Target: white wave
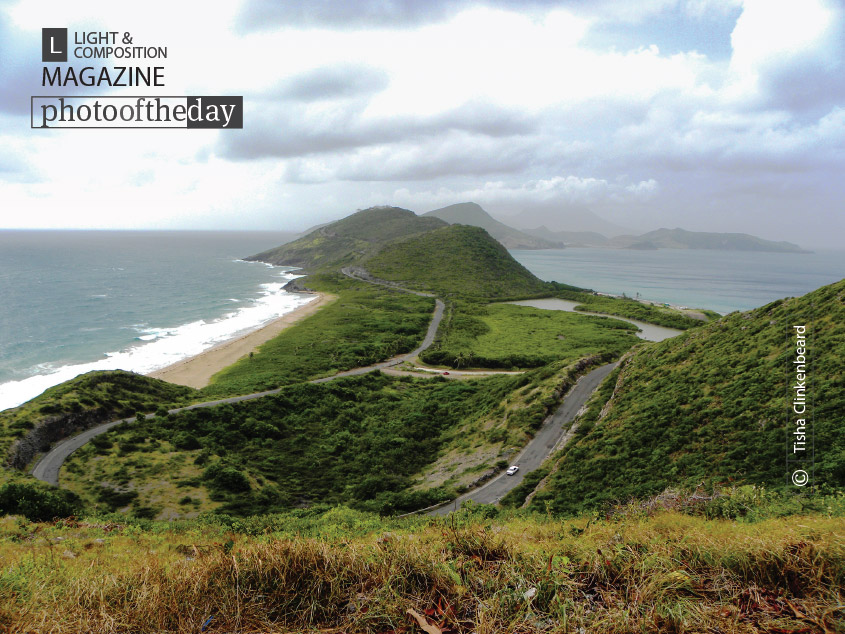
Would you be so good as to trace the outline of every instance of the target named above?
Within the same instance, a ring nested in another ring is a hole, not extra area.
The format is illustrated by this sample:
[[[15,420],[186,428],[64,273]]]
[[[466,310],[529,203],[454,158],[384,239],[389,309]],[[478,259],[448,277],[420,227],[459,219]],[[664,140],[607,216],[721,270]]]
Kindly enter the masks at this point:
[[[282,288],[294,276],[286,274],[279,275],[284,281],[261,284],[261,295],[234,311],[213,320],[202,320],[171,327],[152,327],[138,324],[132,327],[142,334],[136,338],[143,341],[119,351],[104,352],[103,358],[85,363],[55,367],[45,364],[38,364],[38,374],[19,381],[12,381],[0,384],[0,410],[16,406],[38,395],[48,388],[92,370],[122,369],[145,374],[198,354],[217,344],[257,329],[315,299],[313,295],[289,293]]]

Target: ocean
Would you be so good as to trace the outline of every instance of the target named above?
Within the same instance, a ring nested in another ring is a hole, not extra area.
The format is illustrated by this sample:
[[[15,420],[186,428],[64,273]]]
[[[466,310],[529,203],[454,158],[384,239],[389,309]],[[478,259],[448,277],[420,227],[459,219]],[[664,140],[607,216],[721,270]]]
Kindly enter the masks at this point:
[[[285,233],[270,232],[22,231],[0,231],[0,410],[23,403],[49,387],[91,370],[117,368],[146,373],[199,353],[238,334],[257,328],[311,300],[312,296],[283,292],[282,286],[295,277],[284,269],[239,259],[285,242]]]
[[[287,235],[277,232],[17,231],[0,231],[0,410],[18,405],[52,386],[89,370],[118,368],[146,373],[199,353],[220,342],[263,325],[307,302],[311,297],[284,292],[281,287],[296,276],[283,269],[239,259],[283,243]],[[662,250],[638,251],[571,248],[545,251],[512,251],[513,256],[539,277],[604,291],[725,312],[752,308],[786,296],[797,296],[842,278],[845,267],[845,251],[802,254]]]
[[[543,251],[513,250],[511,255],[542,280],[562,282],[606,293],[636,297],[677,305],[714,310],[724,314],[737,310],[742,311],[761,306],[780,298],[801,295],[845,277],[845,251],[821,251],[806,254],[667,249],[643,251],[588,248],[570,248]]]

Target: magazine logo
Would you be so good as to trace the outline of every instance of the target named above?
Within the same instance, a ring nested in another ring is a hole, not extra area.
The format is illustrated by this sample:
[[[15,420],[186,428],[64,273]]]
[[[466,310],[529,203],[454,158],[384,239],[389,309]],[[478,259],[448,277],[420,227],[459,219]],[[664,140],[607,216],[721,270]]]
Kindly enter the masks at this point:
[[[41,86],[48,92],[58,89],[58,93],[31,96],[31,128],[93,128],[148,129],[152,128],[201,129],[243,129],[243,96],[110,95],[103,93],[87,96],[61,95],[61,89],[85,87],[106,91],[123,88],[161,88],[165,86],[165,67],[160,65],[146,65],[143,60],[167,60],[168,48],[144,41],[138,42],[131,31],[71,31],[66,28],[42,28],[42,53]]]
[[[67,28],[42,28],[42,62],[66,62],[68,57],[68,32]]]

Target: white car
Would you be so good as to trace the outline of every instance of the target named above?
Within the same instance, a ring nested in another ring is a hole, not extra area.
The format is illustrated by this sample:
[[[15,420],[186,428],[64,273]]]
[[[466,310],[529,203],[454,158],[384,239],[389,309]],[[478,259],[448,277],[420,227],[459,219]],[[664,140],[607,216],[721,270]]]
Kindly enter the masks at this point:
[[[514,475],[519,469],[519,467],[515,465],[513,465],[507,469],[506,474],[510,476]]]

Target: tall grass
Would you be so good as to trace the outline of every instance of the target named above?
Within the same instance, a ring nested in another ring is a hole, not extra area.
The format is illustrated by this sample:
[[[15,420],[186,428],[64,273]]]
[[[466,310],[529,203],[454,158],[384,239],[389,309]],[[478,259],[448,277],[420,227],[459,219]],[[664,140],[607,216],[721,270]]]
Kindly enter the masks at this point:
[[[10,632],[196,632],[212,616],[207,632],[420,632],[406,612],[413,609],[441,632],[688,632],[843,631],[842,593],[845,561],[841,519],[820,516],[796,517],[747,524],[662,512],[652,517],[626,517],[620,520],[552,520],[542,516],[484,517],[497,514],[493,508],[481,507],[445,518],[382,522],[361,532],[356,526],[367,517],[335,510],[332,522],[302,538],[283,533],[249,536],[212,526],[141,531],[137,528],[90,524],[59,527],[6,520],[1,524],[0,627]]]

